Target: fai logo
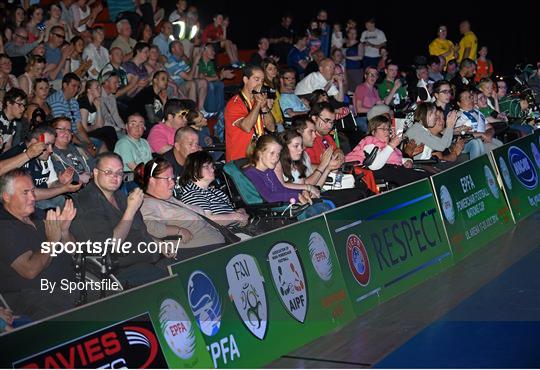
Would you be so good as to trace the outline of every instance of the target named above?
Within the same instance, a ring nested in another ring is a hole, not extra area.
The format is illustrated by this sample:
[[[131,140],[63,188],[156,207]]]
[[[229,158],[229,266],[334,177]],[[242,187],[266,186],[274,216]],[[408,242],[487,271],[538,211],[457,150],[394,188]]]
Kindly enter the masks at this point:
[[[195,351],[195,333],[191,321],[183,307],[175,300],[168,298],[161,302],[159,319],[162,332],[169,347],[176,355],[182,359],[186,360],[192,357]]]
[[[87,335],[46,350],[36,355],[17,361],[12,365],[16,368],[40,368],[44,369],[75,368],[167,368],[167,364],[158,342],[157,337],[148,314],[144,314],[139,316],[94,332]]]
[[[484,167],[484,172],[488,186],[493,196],[497,199],[499,199],[499,193],[498,184],[497,184],[494,176],[490,168],[486,165]]]
[[[307,310],[307,295],[306,284],[303,270],[297,254],[293,246],[290,244],[282,242],[274,245],[268,254],[268,259],[275,286],[282,301],[287,311],[291,315],[298,321],[302,323],[304,322]]]
[[[323,237],[317,232],[313,232],[310,236],[309,241],[309,249],[311,260],[315,270],[319,276],[323,281],[328,281],[332,278],[333,270],[333,266],[328,247]]]
[[[188,282],[187,294],[190,306],[197,323],[201,331],[208,336],[216,335],[219,330],[221,322],[221,303],[216,289],[212,281],[204,272],[197,270],[190,275]]]
[[[370,279],[370,266],[367,252],[365,247],[363,243],[359,237],[353,234],[348,237],[346,245],[347,250],[347,258],[349,267],[356,281],[362,286],[368,286]]]
[[[439,191],[441,206],[446,219],[450,224],[454,224],[455,220],[455,214],[453,206],[453,202],[450,194],[446,186],[442,185],[440,188],[440,193]]]
[[[538,178],[537,173],[529,157],[519,148],[515,146],[511,146],[508,151],[508,159],[514,173],[522,185],[526,188],[531,190],[536,188],[538,182]]]
[[[534,142],[531,143],[531,148],[535,162],[538,168],[540,169],[540,153],[538,149],[538,148]]]
[[[512,188],[512,182],[509,170],[503,157],[499,157],[499,165],[502,177],[508,189],[511,190]]]
[[[256,337],[262,340],[266,334],[267,322],[267,305],[264,287],[264,280],[255,259],[251,256],[244,254],[240,254],[233,257],[228,263],[226,267],[226,272],[229,288],[229,297],[234,303],[236,309],[247,329]]]

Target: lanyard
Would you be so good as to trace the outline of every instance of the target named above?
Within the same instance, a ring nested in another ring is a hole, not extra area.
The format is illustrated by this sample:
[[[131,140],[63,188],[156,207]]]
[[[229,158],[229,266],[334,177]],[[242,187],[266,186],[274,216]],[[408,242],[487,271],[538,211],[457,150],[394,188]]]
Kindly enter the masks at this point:
[[[255,127],[255,133],[256,137],[261,137],[264,133],[264,126],[261,113],[257,115],[257,119],[254,129]],[[251,101],[244,95],[242,91],[241,90],[240,95],[240,96],[248,109],[248,111],[251,111],[252,107]]]

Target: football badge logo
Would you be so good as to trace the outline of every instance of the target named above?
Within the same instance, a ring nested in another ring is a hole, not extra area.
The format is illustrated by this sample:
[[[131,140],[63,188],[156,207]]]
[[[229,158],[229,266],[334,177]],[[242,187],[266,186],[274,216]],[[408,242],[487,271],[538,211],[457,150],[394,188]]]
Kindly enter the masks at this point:
[[[221,303],[216,289],[212,281],[204,272],[197,270],[192,273],[189,277],[187,291],[188,299],[192,312],[201,331],[208,336],[216,335],[219,330],[221,322]]]
[[[446,219],[450,224],[454,224],[455,220],[455,214],[453,206],[453,202],[450,194],[446,186],[442,185],[440,188],[440,192],[439,193],[441,206]]]
[[[492,172],[490,168],[486,165],[484,167],[484,172],[488,186],[493,196],[497,199],[499,199],[499,190],[498,185]]]
[[[324,281],[328,281],[332,278],[333,272],[333,266],[329,250],[327,245],[323,237],[317,232],[313,232],[310,236],[309,241],[309,250],[312,264],[319,277]]]
[[[499,157],[499,164],[502,177],[506,185],[509,190],[512,190],[512,182],[509,170],[507,165],[503,157]]]
[[[195,335],[192,323],[183,307],[175,300],[168,298],[161,303],[159,317],[161,330],[170,349],[180,358],[186,360],[191,358],[195,351]]]
[[[268,255],[268,259],[272,275],[278,294],[288,313],[298,321],[302,323],[304,322],[307,310],[308,299],[305,279],[303,269],[294,247],[288,243],[282,242],[273,246]]]
[[[248,330],[256,337],[261,340],[265,337],[267,326],[267,305],[266,296],[264,288],[264,280],[256,261],[252,256],[244,254],[239,254],[230,259],[226,267],[226,272],[229,289],[229,297],[234,303],[236,309],[241,319]]]
[[[353,234],[348,237],[346,245],[347,258],[349,267],[356,281],[362,286],[368,286],[370,279],[370,267],[368,255],[365,247],[363,243],[359,237]]]

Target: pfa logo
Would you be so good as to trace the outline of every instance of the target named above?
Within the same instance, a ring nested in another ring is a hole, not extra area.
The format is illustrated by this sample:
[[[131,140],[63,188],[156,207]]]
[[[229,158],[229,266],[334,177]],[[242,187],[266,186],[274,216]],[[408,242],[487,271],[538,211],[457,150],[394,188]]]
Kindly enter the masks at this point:
[[[532,162],[525,152],[519,148],[515,146],[511,146],[508,150],[508,159],[514,173],[517,178],[522,185],[526,188],[531,190],[536,188],[538,182],[538,178],[537,173]]]
[[[239,254],[230,259],[226,267],[226,272],[229,289],[229,297],[234,303],[236,309],[241,319],[248,330],[256,337],[261,340],[265,337],[267,326],[267,304],[264,286],[264,280],[256,261],[252,256],[244,254]]]
[[[195,351],[195,333],[191,321],[183,307],[175,300],[168,298],[161,303],[159,316],[160,326],[166,341],[171,350],[179,357],[186,360],[192,357]]]
[[[440,192],[439,193],[441,206],[446,219],[450,224],[454,224],[455,220],[455,215],[452,198],[446,186],[442,185],[440,188]]]
[[[309,250],[312,264],[319,277],[324,281],[328,281],[332,278],[333,270],[333,266],[328,247],[323,237],[317,232],[313,232],[310,236],[309,241]]]
[[[293,246],[288,243],[282,242],[273,246],[268,254],[268,259],[272,275],[278,294],[288,313],[298,321],[303,323],[306,315],[308,299],[304,274],[299,258]]]
[[[351,271],[356,281],[362,286],[368,286],[370,279],[370,266],[367,251],[363,243],[359,237],[353,234],[348,237],[346,245],[346,249],[348,264]]]
[[[216,335],[219,330],[221,322],[221,303],[216,289],[212,281],[204,272],[197,270],[192,273],[189,278],[187,291],[189,303],[194,316],[199,327],[204,334],[208,336]]]
[[[486,165],[484,167],[484,172],[488,186],[493,196],[497,199],[499,199],[499,192],[498,185],[492,172],[490,168]]]

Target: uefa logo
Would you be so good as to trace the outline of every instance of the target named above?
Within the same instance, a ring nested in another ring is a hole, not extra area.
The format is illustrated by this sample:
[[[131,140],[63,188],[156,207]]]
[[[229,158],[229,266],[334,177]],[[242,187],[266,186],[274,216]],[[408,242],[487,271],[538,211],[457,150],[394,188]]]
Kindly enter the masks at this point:
[[[453,201],[449,192],[446,186],[442,185],[440,188],[440,192],[439,193],[441,206],[446,219],[450,224],[454,224],[455,220],[455,214],[453,205]]]
[[[532,162],[525,152],[519,148],[515,146],[511,146],[508,150],[508,157],[510,165],[515,175],[521,184],[526,188],[532,190],[536,188],[538,184],[538,176],[535,168]]]
[[[221,322],[221,303],[216,289],[212,281],[204,272],[197,270],[191,274],[188,281],[187,292],[190,307],[201,331],[208,336],[216,335],[219,330]]]
[[[368,286],[370,279],[370,267],[368,255],[365,247],[363,243],[360,238],[356,235],[353,234],[348,237],[346,245],[346,249],[348,264],[352,274],[357,282],[362,286]]]

